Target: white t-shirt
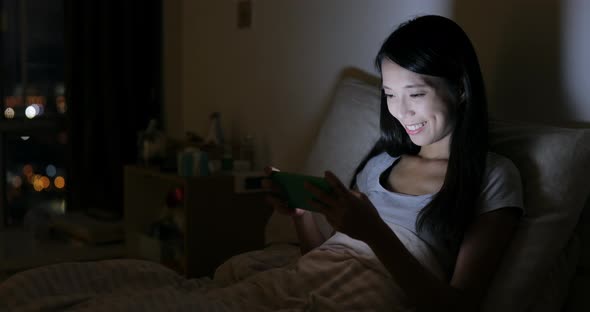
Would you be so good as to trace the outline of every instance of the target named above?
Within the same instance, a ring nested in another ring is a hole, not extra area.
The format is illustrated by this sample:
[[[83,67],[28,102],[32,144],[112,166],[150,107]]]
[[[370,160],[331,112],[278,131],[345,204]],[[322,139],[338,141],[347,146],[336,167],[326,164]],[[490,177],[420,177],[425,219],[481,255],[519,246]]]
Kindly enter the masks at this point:
[[[388,190],[381,184],[380,179],[382,173],[395,164],[398,158],[390,156],[385,152],[370,159],[364,168],[357,176],[356,182],[359,191],[365,193],[376,208],[383,220],[395,231],[400,227],[416,236],[416,240],[423,242],[432,250],[434,259],[443,270],[448,273],[452,270],[456,260],[456,253],[448,249],[442,240],[426,230],[417,232],[416,225],[416,220],[420,211],[429,203],[435,194],[417,195],[410,195],[393,192]],[[522,186],[519,171],[509,159],[494,153],[489,152],[487,158],[486,171],[479,205],[476,210],[481,214],[505,207],[516,207],[524,210],[523,205]],[[353,239],[342,233],[338,232],[322,245],[322,247],[339,246],[343,245],[365,254],[372,254],[371,250],[365,243]],[[413,249],[409,245],[415,242],[401,240],[408,249]]]

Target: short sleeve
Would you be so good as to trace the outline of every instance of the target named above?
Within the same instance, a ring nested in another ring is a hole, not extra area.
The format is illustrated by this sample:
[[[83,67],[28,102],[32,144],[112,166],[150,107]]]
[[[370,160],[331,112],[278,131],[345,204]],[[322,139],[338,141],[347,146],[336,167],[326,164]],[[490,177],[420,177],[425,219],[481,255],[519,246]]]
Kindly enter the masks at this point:
[[[356,175],[356,186],[358,191],[363,193],[367,192],[368,186],[368,182],[367,184],[368,178],[368,173],[369,175],[370,168],[368,168],[369,163],[367,163],[363,169]]]
[[[506,207],[518,207],[524,214],[523,194],[522,183],[519,171],[512,161],[505,157],[494,153],[488,153],[486,168],[486,173],[484,177],[483,190],[480,199],[480,204],[477,212],[480,214]]]
[[[376,156],[375,156],[368,161],[364,167],[356,176],[356,185],[359,192],[366,193],[370,191],[370,190],[374,188],[375,180],[378,183],[379,176],[387,167],[391,165],[396,158],[391,157],[385,152],[384,152]]]

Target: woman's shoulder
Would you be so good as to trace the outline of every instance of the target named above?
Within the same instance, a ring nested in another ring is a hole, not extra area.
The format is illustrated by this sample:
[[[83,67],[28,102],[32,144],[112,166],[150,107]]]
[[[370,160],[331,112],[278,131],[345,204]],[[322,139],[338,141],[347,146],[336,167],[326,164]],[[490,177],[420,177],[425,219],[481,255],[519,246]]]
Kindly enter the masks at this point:
[[[396,157],[389,155],[386,151],[376,155],[369,159],[363,171],[372,172],[382,173],[386,169],[393,164],[394,161],[400,157]]]
[[[371,181],[374,179],[378,179],[378,177],[384,170],[390,166],[397,157],[391,157],[387,152],[383,152],[370,158],[367,162],[364,167],[357,176],[357,185],[360,190],[366,191],[370,189],[370,185],[369,181]]]
[[[486,166],[486,170],[483,183],[483,190],[481,198],[482,202],[480,209],[480,213],[491,211],[503,207],[517,207],[522,209],[523,205],[522,183],[520,173],[518,169],[510,159],[500,154],[489,152],[487,156]]]
[[[506,157],[502,155],[498,154],[494,152],[488,152],[486,162],[486,176],[495,175],[506,175],[510,176],[519,175],[519,171],[513,161]]]
[[[384,164],[391,165],[391,162],[399,157],[394,157],[390,155],[385,151],[372,157],[369,161],[369,163],[372,163],[373,165],[378,164]]]

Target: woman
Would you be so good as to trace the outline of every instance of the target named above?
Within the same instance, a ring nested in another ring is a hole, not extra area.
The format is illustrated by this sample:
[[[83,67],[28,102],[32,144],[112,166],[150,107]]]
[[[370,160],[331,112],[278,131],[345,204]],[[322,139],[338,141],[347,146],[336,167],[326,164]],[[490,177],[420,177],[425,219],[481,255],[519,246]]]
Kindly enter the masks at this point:
[[[518,170],[509,160],[488,151],[487,105],[482,77],[476,54],[469,39],[460,27],[449,19],[438,16],[422,16],[403,24],[389,36],[380,49],[376,61],[382,77],[381,138],[358,168],[350,190],[329,171],[324,176],[334,191],[327,193],[309,184],[305,186],[317,198],[310,204],[323,214],[337,232],[329,239],[322,236],[310,213],[300,209],[289,209],[276,195],[268,199],[276,210],[292,216],[304,252],[323,246],[336,244],[358,246],[360,241],[370,248],[418,311],[450,310],[455,311],[474,311],[478,310],[506,247],[513,235],[522,212],[522,194]],[[394,229],[401,227],[411,230],[431,247],[446,276],[440,277],[416,258],[401,241]]]

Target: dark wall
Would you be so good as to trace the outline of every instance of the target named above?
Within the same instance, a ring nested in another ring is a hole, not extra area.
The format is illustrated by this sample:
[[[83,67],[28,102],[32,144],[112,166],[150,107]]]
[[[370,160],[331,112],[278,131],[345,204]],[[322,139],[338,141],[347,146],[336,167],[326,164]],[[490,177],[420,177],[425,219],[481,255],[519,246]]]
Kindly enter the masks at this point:
[[[463,27],[473,41],[481,61],[487,85],[492,115],[497,118],[556,124],[563,124],[576,119],[575,110],[564,88],[563,76],[565,77],[562,51],[564,38],[563,1],[555,0],[537,1],[533,0],[513,1],[481,1],[455,0],[453,18]]]

